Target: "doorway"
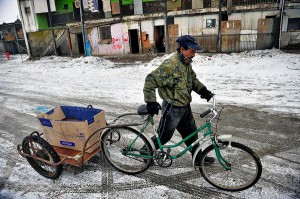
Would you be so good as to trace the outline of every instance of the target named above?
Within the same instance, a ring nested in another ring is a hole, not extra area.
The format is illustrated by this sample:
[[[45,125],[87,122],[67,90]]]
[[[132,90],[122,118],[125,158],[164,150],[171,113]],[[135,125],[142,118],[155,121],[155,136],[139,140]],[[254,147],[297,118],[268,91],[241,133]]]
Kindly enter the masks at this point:
[[[133,30],[129,30],[129,40],[130,50],[132,54],[137,54],[139,53],[139,49],[138,30],[136,29],[131,29]]]
[[[165,53],[165,45],[164,38],[165,36],[164,31],[164,27],[163,25],[161,26],[155,26],[154,29],[154,34],[155,46],[157,53]]]
[[[83,41],[83,35],[81,34],[77,34],[77,40],[78,46],[79,54],[84,54],[84,47],[83,44],[84,46]]]

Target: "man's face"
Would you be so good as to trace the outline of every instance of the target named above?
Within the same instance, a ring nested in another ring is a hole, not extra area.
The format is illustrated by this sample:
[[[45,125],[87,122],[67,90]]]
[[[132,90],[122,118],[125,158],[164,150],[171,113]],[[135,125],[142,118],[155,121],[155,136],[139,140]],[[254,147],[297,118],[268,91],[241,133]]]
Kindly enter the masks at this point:
[[[189,47],[186,51],[183,47],[181,47],[181,51],[183,55],[190,59],[193,59],[191,58],[195,57],[195,55],[196,51],[190,48]]]

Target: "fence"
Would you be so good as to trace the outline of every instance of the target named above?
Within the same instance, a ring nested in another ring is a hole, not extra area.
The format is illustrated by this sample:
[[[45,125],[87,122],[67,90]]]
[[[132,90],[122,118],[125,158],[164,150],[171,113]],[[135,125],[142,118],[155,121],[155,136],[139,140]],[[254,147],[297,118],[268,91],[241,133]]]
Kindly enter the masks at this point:
[[[254,50],[270,49],[274,47],[278,49],[278,33],[259,33],[255,34],[239,34],[221,35],[221,46],[220,44],[221,49],[220,50],[225,53],[238,52]],[[218,52],[218,35],[201,35],[199,36],[195,36],[196,39],[199,44],[203,47],[204,51],[211,52]],[[176,49],[176,46],[173,46],[172,45],[171,49]],[[173,41],[176,38],[172,38]],[[178,44],[172,43],[176,45]]]

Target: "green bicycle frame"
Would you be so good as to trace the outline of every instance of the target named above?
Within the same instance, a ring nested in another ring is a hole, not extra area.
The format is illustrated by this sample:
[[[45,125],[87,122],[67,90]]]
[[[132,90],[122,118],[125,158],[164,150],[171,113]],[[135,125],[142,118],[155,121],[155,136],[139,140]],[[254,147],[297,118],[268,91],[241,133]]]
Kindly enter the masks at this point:
[[[212,143],[216,154],[216,156],[219,162],[226,170],[230,170],[230,167],[226,166],[231,164],[223,158],[218,147],[218,145],[216,142],[216,138],[211,129],[211,122],[207,122],[204,124],[191,134],[185,138],[178,142],[172,145],[162,145],[159,137],[157,133],[155,130],[155,138],[157,141],[159,146],[159,150],[164,153],[164,149],[170,149],[175,148],[179,146],[183,143],[196,135],[205,129],[207,129],[205,133],[203,134],[201,138],[199,138],[194,142],[190,145],[188,146],[178,154],[177,155],[169,156],[173,159],[179,158],[180,157],[188,151],[191,150],[195,143],[201,142],[205,138],[210,135],[210,139],[205,140],[204,142],[199,145],[201,145],[206,142],[210,140],[211,140]],[[149,116],[149,122],[148,122],[143,126],[138,135],[135,139],[131,141],[131,142],[128,146],[126,155],[137,156],[141,157],[145,159],[146,158],[151,159],[149,158],[154,158],[153,156],[140,154],[132,154],[127,152],[132,151],[136,151],[138,150],[134,150],[134,144],[141,134],[143,134],[145,130],[148,126],[151,122],[151,124],[154,128],[156,131],[154,122],[154,121],[152,116]]]

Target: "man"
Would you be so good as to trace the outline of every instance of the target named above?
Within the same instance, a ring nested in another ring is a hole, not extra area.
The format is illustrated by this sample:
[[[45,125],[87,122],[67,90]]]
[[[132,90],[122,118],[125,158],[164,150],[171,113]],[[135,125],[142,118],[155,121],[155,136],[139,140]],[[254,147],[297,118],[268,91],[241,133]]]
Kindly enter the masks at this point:
[[[159,67],[146,76],[144,87],[144,99],[147,104],[147,109],[150,115],[158,114],[160,107],[156,100],[156,88],[158,88],[158,93],[163,100],[162,105],[162,115],[157,132],[163,144],[167,143],[172,137],[176,128],[181,135],[183,139],[189,135],[197,129],[190,105],[192,100],[191,93],[193,90],[203,98],[209,101],[213,95],[197,78],[195,73],[192,68],[191,64],[197,50],[201,50],[201,47],[197,43],[195,39],[189,35],[185,35],[179,37],[176,41],[178,44],[177,52],[173,54],[170,58],[165,60]],[[196,135],[184,143],[188,146],[194,142],[199,137]],[[211,157],[207,157],[204,162],[213,163],[215,159]],[[159,148],[155,136],[152,139],[157,149]],[[198,146],[199,145],[195,145],[192,150],[192,155]],[[195,164],[199,166],[199,158],[196,158]]]

